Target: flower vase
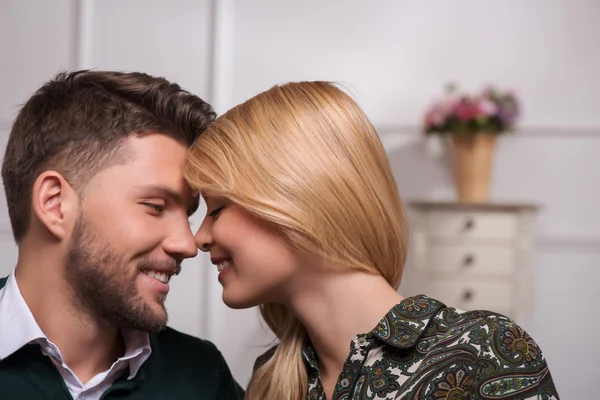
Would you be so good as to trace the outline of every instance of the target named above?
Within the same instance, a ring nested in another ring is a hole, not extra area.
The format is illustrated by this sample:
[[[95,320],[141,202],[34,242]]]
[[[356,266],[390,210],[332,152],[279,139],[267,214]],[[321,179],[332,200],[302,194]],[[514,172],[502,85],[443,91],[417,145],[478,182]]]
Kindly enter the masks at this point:
[[[451,140],[452,156],[455,181],[459,202],[468,203],[483,203],[489,201],[489,190],[493,158],[496,142],[496,134],[492,133],[483,132],[474,134],[451,134]]]

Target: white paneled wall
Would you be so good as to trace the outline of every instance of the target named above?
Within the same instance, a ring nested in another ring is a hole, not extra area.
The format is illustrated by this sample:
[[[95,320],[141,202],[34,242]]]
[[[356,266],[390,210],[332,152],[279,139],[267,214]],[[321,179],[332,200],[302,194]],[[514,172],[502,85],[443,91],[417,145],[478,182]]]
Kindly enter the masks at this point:
[[[592,399],[597,397],[593,383],[600,353],[599,346],[596,342],[594,332],[598,331],[598,322],[594,312],[594,306],[598,301],[598,288],[600,256],[597,243],[592,247],[574,244],[567,246],[541,246],[538,253],[535,298],[536,311],[532,326],[532,334],[537,335],[536,340],[544,345],[543,349],[551,364],[552,371],[563,399]]]
[[[89,41],[90,67],[106,69],[139,70],[155,75],[165,76],[204,98],[208,98],[211,63],[212,13],[211,0],[176,0],[166,2],[162,0],[103,0],[91,2],[92,16],[90,23],[91,37]]]
[[[543,206],[538,223],[534,317],[524,326],[544,348],[562,398],[591,399],[596,361],[600,356],[600,347],[586,337],[600,328],[593,311],[600,272],[600,214],[595,209],[600,202],[600,170],[594,161],[600,152],[600,82],[596,75],[600,68],[600,24],[595,23],[600,11],[600,2],[593,0],[510,0],[499,2],[429,0],[425,2],[386,0],[365,1],[271,0],[175,0],[167,2],[156,0],[0,0],[0,139],[5,142],[17,104],[59,69],[91,67],[142,71],[166,77],[213,103],[219,113],[276,83],[294,80],[334,80],[347,84],[379,129],[391,160],[400,189],[405,198],[448,199],[454,198],[446,158],[432,151],[437,141],[423,141],[416,127],[428,102],[440,93],[445,82],[453,80],[470,90],[489,82],[517,88],[526,107],[521,131],[500,141],[493,178],[492,194],[494,199],[537,203]],[[259,322],[256,310],[234,311],[223,306],[215,271],[203,254],[185,263],[182,275],[175,280],[168,302],[172,327],[213,340],[222,350],[239,382],[245,385],[256,357],[272,340]],[[8,273],[15,261],[3,197],[0,204],[0,272]],[[410,295],[410,264],[401,292]],[[196,229],[204,209],[193,220]]]
[[[0,5],[0,66],[1,70],[0,117],[0,126],[7,127],[15,115],[19,104],[28,98],[30,94],[55,73],[72,65],[75,34],[75,0],[58,0],[50,2],[35,0],[14,1],[10,0],[1,0]]]
[[[396,1],[388,0],[350,2],[343,0],[307,0],[301,1],[255,0],[235,2],[235,27],[233,84],[234,90],[233,101],[237,103],[278,82],[300,79],[325,79],[345,82],[355,87],[365,109],[379,126],[413,125],[419,122],[425,105],[450,80],[456,80],[465,88],[477,88],[484,82],[513,86],[521,93],[527,107],[524,123],[533,126],[600,126],[597,95],[600,91],[600,80],[593,78],[600,67],[600,52],[598,48],[600,3],[594,0],[567,1],[563,0],[508,0],[500,2],[461,0]]]

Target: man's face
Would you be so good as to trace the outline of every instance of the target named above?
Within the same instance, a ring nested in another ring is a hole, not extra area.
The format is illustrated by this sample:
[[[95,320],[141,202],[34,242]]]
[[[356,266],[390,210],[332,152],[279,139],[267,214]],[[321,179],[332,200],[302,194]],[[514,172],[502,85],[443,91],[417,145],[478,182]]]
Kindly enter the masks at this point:
[[[167,324],[167,314],[164,304],[169,288],[168,282],[171,276],[178,274],[182,259],[193,257],[198,253],[187,217],[196,210],[198,203],[183,177],[187,148],[176,140],[160,134],[148,134],[138,137],[132,137],[126,140],[127,154],[126,162],[111,166],[99,172],[85,187],[80,214],[72,235],[66,265],[67,278],[74,289],[76,304],[99,322],[112,326],[132,328],[157,332]]]

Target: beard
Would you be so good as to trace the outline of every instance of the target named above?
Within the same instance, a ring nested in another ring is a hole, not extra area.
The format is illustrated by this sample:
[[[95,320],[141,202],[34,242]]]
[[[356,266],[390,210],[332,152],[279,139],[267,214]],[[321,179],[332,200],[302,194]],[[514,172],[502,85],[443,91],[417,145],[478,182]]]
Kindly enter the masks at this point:
[[[99,324],[112,327],[136,329],[148,332],[158,332],[165,328],[168,321],[168,315],[164,305],[165,295],[158,298],[158,303],[162,308],[161,312],[155,312],[138,290],[136,282],[137,277],[144,269],[170,269],[177,274],[181,267],[175,260],[165,262],[146,258],[139,261],[133,272],[122,259],[109,242],[89,226],[81,214],[75,226],[66,261],[66,269],[67,279],[74,291],[75,305]]]

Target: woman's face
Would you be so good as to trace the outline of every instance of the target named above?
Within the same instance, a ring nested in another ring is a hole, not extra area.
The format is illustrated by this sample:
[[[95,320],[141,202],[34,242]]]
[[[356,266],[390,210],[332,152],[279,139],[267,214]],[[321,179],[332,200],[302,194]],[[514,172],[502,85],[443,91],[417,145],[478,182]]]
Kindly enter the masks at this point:
[[[247,308],[266,303],[284,303],[292,279],[300,269],[300,259],[289,247],[270,224],[260,219],[225,199],[204,196],[207,206],[207,214],[195,236],[196,244],[199,249],[210,253],[211,261],[219,271],[218,278],[223,287],[223,300],[230,308]]]

